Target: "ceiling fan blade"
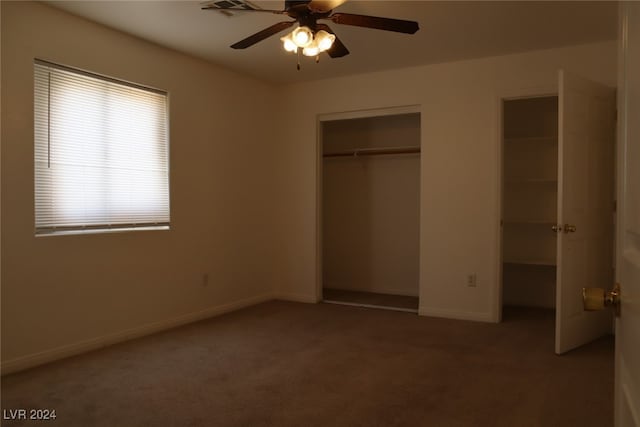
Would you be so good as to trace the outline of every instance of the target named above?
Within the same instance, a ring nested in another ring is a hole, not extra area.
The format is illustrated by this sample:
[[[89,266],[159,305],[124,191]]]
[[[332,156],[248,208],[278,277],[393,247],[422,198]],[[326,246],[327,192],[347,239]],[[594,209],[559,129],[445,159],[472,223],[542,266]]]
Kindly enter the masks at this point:
[[[337,36],[336,37],[330,49],[329,49],[325,52],[332,58],[337,58],[345,56],[349,54],[350,52]]]
[[[345,56],[349,54],[350,52],[328,25],[322,24],[317,24],[317,29],[327,31],[328,33],[336,35],[336,37],[330,49],[325,52],[332,58],[337,58]]]
[[[286,21],[284,22],[277,23],[267,28],[244,39],[232,45],[231,44],[231,48],[238,49],[244,49],[249,47],[259,42],[292,26],[297,21]]]
[[[402,20],[370,16],[342,13],[335,13],[327,18],[335,23],[339,24],[363,27],[409,34],[413,34],[419,30],[419,26],[417,22],[413,21]]]
[[[312,0],[307,5],[308,9],[314,12],[323,13],[328,12],[338,7],[348,0]]]

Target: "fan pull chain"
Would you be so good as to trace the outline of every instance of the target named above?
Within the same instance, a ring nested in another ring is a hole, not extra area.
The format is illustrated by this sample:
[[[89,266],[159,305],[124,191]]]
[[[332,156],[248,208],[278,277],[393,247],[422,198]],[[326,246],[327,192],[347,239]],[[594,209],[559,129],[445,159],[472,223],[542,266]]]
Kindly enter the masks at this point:
[[[319,63],[320,59],[320,57],[318,54],[315,58],[315,62],[318,63]]]
[[[301,70],[300,59],[300,52],[298,49],[297,54],[297,70],[299,71]]]

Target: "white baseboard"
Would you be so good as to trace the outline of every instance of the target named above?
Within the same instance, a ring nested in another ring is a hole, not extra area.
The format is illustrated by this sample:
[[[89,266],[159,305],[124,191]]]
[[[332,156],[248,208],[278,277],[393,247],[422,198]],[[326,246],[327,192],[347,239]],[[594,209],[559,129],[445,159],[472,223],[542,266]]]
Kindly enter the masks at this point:
[[[307,294],[287,293],[276,293],[273,299],[296,302],[307,303],[315,303],[319,302],[316,296]]]
[[[451,310],[445,310],[426,307],[425,309],[421,307],[418,312],[420,316],[427,316],[444,318],[462,320],[467,320],[496,323],[496,321],[492,313],[486,312],[471,312]]]
[[[61,359],[105,347],[110,345],[140,337],[219,315],[234,311],[274,299],[274,295],[270,293],[229,303],[192,313],[165,320],[155,322],[123,331],[40,352],[1,362],[0,370],[2,375],[16,372]]]

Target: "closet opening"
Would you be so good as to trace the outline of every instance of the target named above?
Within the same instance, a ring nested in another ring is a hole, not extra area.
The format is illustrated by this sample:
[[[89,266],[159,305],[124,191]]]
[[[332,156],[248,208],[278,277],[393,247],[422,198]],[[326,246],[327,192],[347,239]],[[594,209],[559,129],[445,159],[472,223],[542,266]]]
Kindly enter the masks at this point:
[[[534,315],[548,323],[549,334],[554,334],[556,294],[557,253],[558,184],[558,96],[546,96],[520,99],[503,100],[502,195],[502,284],[503,320],[508,321],[515,316]]]
[[[419,292],[420,166],[420,112],[403,112],[401,113],[320,121],[321,178],[321,281],[323,302],[413,312],[418,313]]]

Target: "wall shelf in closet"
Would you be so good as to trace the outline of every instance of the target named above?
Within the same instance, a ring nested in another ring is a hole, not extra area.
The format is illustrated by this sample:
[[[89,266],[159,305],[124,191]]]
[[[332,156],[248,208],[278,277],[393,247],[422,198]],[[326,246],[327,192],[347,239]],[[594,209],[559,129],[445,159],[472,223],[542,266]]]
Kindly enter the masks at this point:
[[[342,157],[355,157],[366,156],[389,155],[412,154],[420,154],[420,146],[410,146],[408,147],[392,147],[370,148],[356,149],[323,154],[323,158]]]
[[[554,136],[548,136],[546,137],[519,137],[505,138],[505,143],[526,143],[547,144],[557,144],[558,137]]]
[[[503,103],[503,113],[502,216],[503,302],[508,305],[550,307],[555,307],[555,285],[557,270],[557,244],[558,234],[551,229],[557,224],[558,174],[557,97],[545,97],[508,100]]]
[[[535,184],[548,184],[557,185],[558,181],[554,178],[550,179],[542,178],[525,178],[521,179],[511,179],[506,181],[506,185],[514,185]]]
[[[546,226],[550,227],[557,224],[556,222],[547,220],[526,220],[528,219],[520,220],[514,220],[508,219],[510,220],[503,220],[504,225],[527,226]]]
[[[515,260],[517,259],[509,260],[507,259],[503,261],[505,264],[522,265],[538,266],[551,267],[555,267],[557,262],[553,259],[521,259]]]

